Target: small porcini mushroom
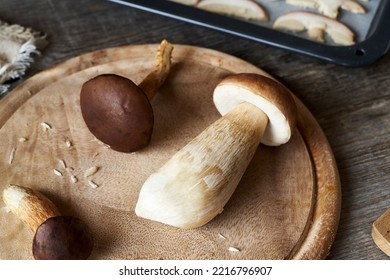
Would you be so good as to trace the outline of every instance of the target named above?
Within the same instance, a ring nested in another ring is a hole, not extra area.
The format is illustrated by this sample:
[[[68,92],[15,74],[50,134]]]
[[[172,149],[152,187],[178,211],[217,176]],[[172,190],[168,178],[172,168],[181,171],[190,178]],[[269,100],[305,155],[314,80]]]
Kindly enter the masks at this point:
[[[353,0],[286,0],[286,3],[296,6],[312,8],[317,9],[318,11],[326,16],[333,18],[337,18],[338,14],[340,8],[348,11],[352,13],[362,14],[366,13],[364,7],[357,2]]]
[[[323,43],[324,41],[324,34],[327,33],[330,37],[336,44],[348,46],[354,44],[354,33],[344,24],[328,17],[318,14],[308,12],[300,11],[296,11],[287,13],[277,18],[273,24],[273,28],[281,30],[284,30],[296,32],[300,32],[307,31],[309,38],[315,41]]]
[[[294,99],[288,89],[276,81],[258,74],[244,73],[229,76],[220,82],[214,90],[214,102],[217,108],[223,116],[191,141],[171,158],[155,173],[146,180],[140,192],[135,211],[138,216],[177,227],[187,229],[202,226],[222,212],[225,205],[235,190],[254,155],[261,141],[268,145],[281,145],[289,140],[294,130],[296,114],[296,107]]]
[[[83,118],[88,128],[95,137],[115,150],[121,152],[133,152],[141,149],[147,146],[150,142],[154,124],[154,117],[152,107],[150,103],[157,91],[163,84],[170,70],[172,46],[168,41],[163,40],[159,48],[156,56],[155,65],[152,70],[138,86],[128,78],[113,74],[103,74],[93,78],[84,83],[81,89],[80,96],[80,107]]]
[[[264,8],[258,3],[254,1],[250,0],[233,0],[229,1],[221,0],[204,0],[197,3],[196,7],[212,12],[230,16],[242,18],[248,20],[268,21],[268,15]]]
[[[33,241],[32,251],[35,259],[40,260],[78,260],[87,259],[91,254],[93,247],[93,238],[90,230],[80,219],[70,216],[62,216],[56,206],[46,197],[39,192],[25,187],[10,185],[3,190],[3,200],[7,207],[35,233]]]

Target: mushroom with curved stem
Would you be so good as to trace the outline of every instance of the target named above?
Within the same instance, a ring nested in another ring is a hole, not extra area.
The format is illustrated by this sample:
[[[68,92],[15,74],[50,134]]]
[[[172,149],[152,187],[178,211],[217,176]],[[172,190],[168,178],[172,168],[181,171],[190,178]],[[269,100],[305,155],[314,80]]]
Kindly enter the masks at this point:
[[[154,119],[153,110],[150,102],[154,97],[159,88],[163,85],[170,71],[171,63],[171,55],[173,47],[168,41],[163,40],[160,45],[156,55],[155,64],[151,71],[138,86],[128,78],[113,74],[102,74],[95,77],[84,83],[81,89],[80,96],[80,106],[82,115],[86,125],[93,135],[99,140],[108,145],[114,150],[121,152],[133,152],[141,149],[147,146],[150,142],[154,124]]]
[[[138,216],[182,228],[193,228],[201,226],[207,223],[224,210],[224,206],[231,197],[256,151],[260,142],[269,145],[279,145],[288,141],[294,131],[296,108],[294,100],[288,89],[273,79],[255,74],[244,74],[230,75],[218,84],[214,92],[214,102],[218,110],[223,116],[191,141],[171,158],[155,173],[146,180],[140,192],[135,211]]]
[[[32,250],[34,258],[40,260],[70,260],[68,259],[78,260],[87,259],[90,255],[93,249],[93,239],[92,234],[86,224],[76,217],[70,216],[62,216],[57,208],[49,199],[39,192],[29,188],[13,185],[9,185],[3,191],[3,200],[7,208],[26,224],[35,233],[34,236]]]

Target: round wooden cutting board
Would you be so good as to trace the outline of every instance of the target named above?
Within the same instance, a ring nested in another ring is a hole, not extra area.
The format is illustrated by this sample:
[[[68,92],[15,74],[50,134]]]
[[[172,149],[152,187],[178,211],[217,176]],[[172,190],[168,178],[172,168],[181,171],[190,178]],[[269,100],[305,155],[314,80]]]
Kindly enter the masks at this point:
[[[248,72],[267,74],[249,63],[216,51],[191,46],[175,45],[173,53],[173,68],[165,84],[152,102],[155,115],[155,126],[151,143],[145,150],[129,154],[115,152],[96,140],[86,127],[80,112],[79,97],[81,85],[90,78],[103,73],[115,73],[129,78],[138,84],[153,66],[157,45],[131,45],[97,51],[74,58],[40,73],[27,80],[0,101],[0,192],[8,183],[38,189],[57,204],[62,213],[78,216],[88,224],[94,233],[95,245],[91,259],[322,259],[327,256],[335,236],[338,225],[341,199],[339,178],[333,154],[321,129],[311,114],[297,98],[298,122],[296,131],[289,143],[279,147],[268,147],[261,145],[235,192],[222,213],[205,226],[190,230],[179,229],[137,217],[134,211],[140,189],[147,177],[161,166],[177,151],[219,117],[212,101],[212,92],[218,82],[231,73]],[[0,205],[0,259],[32,259],[31,246],[33,235],[12,213],[7,212],[1,200]],[[84,171],[95,166],[100,170],[86,179]],[[92,180],[100,187],[92,189],[87,180]],[[79,179],[75,184],[71,179],[72,174]],[[58,169],[63,175],[54,174],[53,169]],[[229,247],[239,248],[232,252]]]

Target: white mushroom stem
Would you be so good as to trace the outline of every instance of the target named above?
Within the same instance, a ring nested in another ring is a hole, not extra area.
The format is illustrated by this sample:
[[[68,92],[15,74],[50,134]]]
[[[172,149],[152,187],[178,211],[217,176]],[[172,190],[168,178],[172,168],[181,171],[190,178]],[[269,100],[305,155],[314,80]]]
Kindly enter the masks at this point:
[[[205,224],[222,212],[225,205],[235,190],[240,180],[256,151],[269,119],[260,109],[253,105],[245,102],[215,122],[172,157],[158,172],[151,175],[144,184],[141,190],[135,211],[138,216],[182,228],[195,228]]]
[[[219,83],[214,92],[214,102],[218,110],[223,116],[200,134],[178,152],[162,167],[148,178],[141,189],[135,211],[138,216],[181,228],[195,228],[205,224],[222,212],[225,205],[235,190],[254,155],[264,135],[265,143],[271,145],[279,145],[288,141],[291,135],[295,121],[295,103],[289,91],[278,82],[260,75],[243,73],[229,76]]]

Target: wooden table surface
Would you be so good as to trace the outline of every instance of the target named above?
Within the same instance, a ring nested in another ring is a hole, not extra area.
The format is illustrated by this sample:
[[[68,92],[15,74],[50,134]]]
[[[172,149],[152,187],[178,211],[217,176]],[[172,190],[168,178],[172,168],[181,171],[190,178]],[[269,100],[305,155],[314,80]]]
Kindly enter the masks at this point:
[[[127,7],[103,0],[64,1],[44,0],[0,0],[0,19],[9,22],[31,27],[48,34],[49,44],[20,82],[45,69],[72,57],[91,51],[103,48],[132,44],[158,43],[165,37],[174,44],[186,44],[214,49],[248,61],[275,76],[291,89],[313,114],[325,133],[333,150],[338,165],[342,187],[342,207],[339,229],[328,259],[390,259],[377,248],[371,237],[371,227],[373,222],[390,207],[390,54],[373,65],[361,68],[348,68],[306,57],[187,23]]]

